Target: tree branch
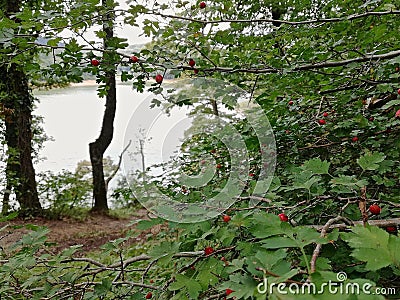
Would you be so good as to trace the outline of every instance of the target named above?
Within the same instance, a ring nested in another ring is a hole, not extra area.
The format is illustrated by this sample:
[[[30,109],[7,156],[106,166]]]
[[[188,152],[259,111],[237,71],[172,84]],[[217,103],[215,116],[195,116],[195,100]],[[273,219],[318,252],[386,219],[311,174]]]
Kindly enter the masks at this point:
[[[369,220],[368,223],[371,226],[385,227],[392,226],[399,226],[400,224],[400,218],[390,218],[392,219],[378,220]],[[338,230],[348,229],[350,225],[343,223],[339,223],[341,224],[330,225],[328,229],[326,230],[340,229]],[[319,231],[322,230],[325,225],[309,225],[309,227],[313,228]],[[363,221],[352,221],[353,225],[363,225]]]
[[[347,219],[341,216],[337,216],[337,217],[331,219],[321,228],[321,232],[320,237],[323,238],[326,236],[327,231],[330,227],[331,225],[340,221],[348,221]],[[321,243],[318,243],[315,248],[310,262],[310,267],[311,273],[314,273],[316,270],[316,261],[319,255],[322,245]]]
[[[125,148],[123,150],[119,156],[119,160],[117,166],[107,179],[105,181],[106,188],[108,191],[108,186],[110,181],[114,178],[120,168],[122,161],[123,154],[125,153],[131,144],[131,140],[129,140],[129,142]]]
[[[144,14],[159,16],[170,19],[175,19],[184,21],[188,21],[198,23],[205,25],[211,24],[232,23],[275,23],[291,25],[303,25],[312,24],[331,23],[335,23],[343,21],[350,21],[364,18],[370,16],[400,15],[400,10],[382,11],[371,11],[360,14],[354,14],[346,16],[334,18],[320,19],[314,19],[301,21],[297,21],[277,20],[269,18],[251,19],[225,19],[221,18],[216,20],[207,20],[194,18],[175,15],[168,14],[164,14],[154,10],[150,11]]]

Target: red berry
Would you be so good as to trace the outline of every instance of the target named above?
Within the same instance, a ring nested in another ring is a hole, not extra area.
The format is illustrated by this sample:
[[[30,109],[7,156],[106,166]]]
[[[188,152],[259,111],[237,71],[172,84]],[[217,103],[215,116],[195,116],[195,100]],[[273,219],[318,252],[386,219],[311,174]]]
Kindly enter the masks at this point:
[[[199,70],[198,69],[194,69],[194,74],[198,74],[199,72]]]
[[[216,153],[216,151],[217,150],[213,149],[209,152],[214,153]]]
[[[224,215],[223,217],[223,221],[226,223],[228,223],[231,219],[232,218],[228,215]]]
[[[96,59],[92,59],[91,61],[91,65],[94,66],[99,66],[100,62],[100,61]]]
[[[318,120],[318,123],[321,125],[325,125],[326,123],[327,122],[323,119],[319,119],[321,120]]]
[[[254,177],[256,175],[253,173],[249,173],[250,178],[251,177]]]
[[[214,251],[215,250],[211,247],[206,247],[204,250],[205,255],[209,255],[213,253]]]
[[[326,112],[324,112],[323,115],[324,117],[328,117],[329,114]]]
[[[374,117],[372,115],[369,119],[369,121],[374,121]]]
[[[188,66],[194,67],[196,63],[195,62],[193,59],[190,59],[188,64],[190,65]]]
[[[228,288],[227,290],[226,288],[226,294],[227,296],[234,292],[234,290]]]
[[[161,74],[157,74],[155,77],[155,79],[158,84],[161,84],[163,80],[163,76]]]
[[[356,136],[352,137],[352,142],[356,142],[360,139]]]
[[[288,103],[288,105],[293,105],[294,103],[291,99]]]
[[[154,280],[152,279],[151,278],[150,283],[154,283]]]
[[[206,7],[206,3],[204,2],[200,2],[199,6],[202,10],[203,9]]]
[[[397,91],[400,96],[400,89],[397,90],[399,91]]]
[[[131,56],[130,59],[133,63],[137,63],[139,60],[137,56]]]
[[[152,297],[152,293],[150,292],[148,292],[145,297],[147,299],[151,299]]]
[[[395,118],[400,118],[400,109],[398,110],[397,110],[395,114]]]
[[[286,214],[282,213],[281,213],[278,215],[281,221],[284,222],[288,222],[288,216]]]
[[[388,226],[387,228],[386,226],[386,231],[390,233],[396,233],[397,231],[397,227],[395,226]]]
[[[371,214],[375,215],[379,215],[381,211],[381,209],[378,205],[374,204],[369,207],[369,212],[370,210]]]
[[[221,164],[217,164],[216,167],[218,169],[222,168],[222,165]]]

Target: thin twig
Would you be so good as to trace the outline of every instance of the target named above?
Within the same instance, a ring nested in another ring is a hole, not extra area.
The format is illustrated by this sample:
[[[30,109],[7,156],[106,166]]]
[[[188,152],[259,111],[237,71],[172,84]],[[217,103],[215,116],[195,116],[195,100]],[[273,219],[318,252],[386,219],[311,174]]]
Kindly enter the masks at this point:
[[[129,142],[125,148],[123,150],[119,156],[119,160],[117,165],[113,172],[111,174],[105,181],[106,189],[108,189],[109,182],[114,178],[120,168],[122,162],[123,154],[127,151],[131,144],[131,140],[129,140]]]

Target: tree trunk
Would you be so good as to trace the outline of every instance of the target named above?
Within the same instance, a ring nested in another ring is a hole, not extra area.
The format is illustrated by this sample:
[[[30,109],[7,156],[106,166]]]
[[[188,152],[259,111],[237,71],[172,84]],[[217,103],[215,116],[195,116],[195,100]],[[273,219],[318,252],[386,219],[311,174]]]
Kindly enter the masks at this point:
[[[115,67],[107,66],[107,70],[105,76],[105,83],[107,90],[105,108],[100,135],[95,141],[89,144],[89,150],[92,167],[94,205],[91,211],[104,212],[108,211],[107,194],[107,189],[104,176],[103,161],[104,153],[112,141],[114,130],[114,123],[116,107],[116,90]],[[107,15],[107,19],[103,21],[103,29],[106,34],[104,41],[104,50],[109,49],[108,44],[113,37],[113,14],[112,12]],[[112,54],[105,52],[103,56],[103,64],[112,63]],[[103,2],[103,6],[107,5],[105,0]]]
[[[24,214],[37,215],[42,211],[38,196],[35,176],[35,172],[32,161],[32,130],[31,132],[32,116],[33,98],[30,92],[26,75],[15,63],[7,67],[1,67],[2,79],[1,88],[8,95],[4,102],[5,109],[11,112],[6,118],[5,122],[6,128],[5,138],[7,145],[7,154],[8,154],[6,175],[7,177],[7,190],[4,196],[4,205],[8,206],[10,191],[9,187],[13,187],[16,197]]]
[[[23,214],[36,215],[42,212],[42,208],[38,196],[35,176],[35,172],[32,161],[32,133],[31,129],[33,100],[28,83],[28,79],[26,74],[23,69],[23,64],[11,63],[7,65],[0,66],[0,90],[1,94],[6,95],[2,99],[5,110],[8,114],[5,120],[6,130],[5,137],[7,148],[6,190],[3,200],[3,211],[8,210],[10,193],[11,189],[13,189]],[[5,16],[10,18],[12,14],[19,12],[22,4],[22,0],[0,0],[0,8]],[[17,18],[13,18],[14,22],[19,22]]]

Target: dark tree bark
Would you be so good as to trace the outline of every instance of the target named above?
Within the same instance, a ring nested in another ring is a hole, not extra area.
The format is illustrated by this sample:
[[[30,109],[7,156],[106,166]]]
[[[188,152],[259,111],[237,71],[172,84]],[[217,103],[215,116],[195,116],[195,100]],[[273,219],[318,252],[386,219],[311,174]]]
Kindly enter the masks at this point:
[[[212,106],[213,112],[213,113],[215,116],[219,116],[218,108],[216,100],[212,100],[214,99],[210,100]]]
[[[109,13],[106,20],[103,21],[103,29],[106,34],[103,43],[106,51],[103,56],[103,63],[105,64],[110,63],[106,66],[105,79],[105,83],[107,90],[105,108],[100,135],[95,141],[89,144],[89,150],[92,167],[94,204],[92,211],[99,212],[104,212],[108,211],[107,192],[107,188],[104,176],[103,161],[104,153],[112,141],[114,130],[114,123],[116,108],[116,89],[115,68],[111,64],[113,55],[111,53],[107,53],[109,43],[113,38],[114,34],[113,29],[113,13]],[[103,7],[107,4],[103,1]]]
[[[1,67],[1,89],[7,93],[7,97],[4,102],[5,109],[12,112],[5,119],[6,130],[5,134],[5,138],[7,145],[7,152],[8,156],[7,161],[6,175],[7,181],[7,189],[4,195],[3,204],[8,205],[10,192],[12,187],[23,213],[28,214],[35,215],[40,213],[42,209],[38,196],[35,176],[35,172],[32,161],[32,130],[31,132],[33,99],[28,84],[27,76],[15,63],[8,67]]]
[[[42,208],[38,196],[35,176],[35,172],[32,161],[32,130],[31,132],[32,118],[33,98],[28,83],[28,78],[21,65],[13,62],[8,65],[4,65],[0,67],[0,89],[3,95],[8,95],[3,98],[3,107],[8,114],[5,119],[6,130],[5,134],[5,138],[7,146],[7,155],[8,153],[6,172],[7,188],[4,195],[3,212],[8,210],[10,192],[12,188],[20,205],[21,211],[25,214],[36,215],[42,212]],[[20,10],[22,0],[14,0],[12,1],[0,0],[0,8],[5,16],[9,17]],[[13,20],[18,22],[18,18]]]

